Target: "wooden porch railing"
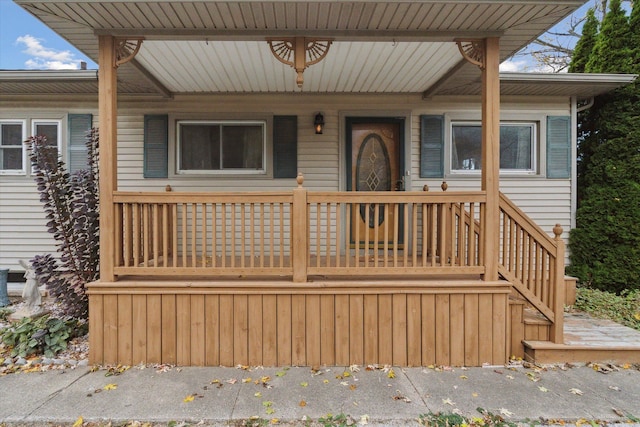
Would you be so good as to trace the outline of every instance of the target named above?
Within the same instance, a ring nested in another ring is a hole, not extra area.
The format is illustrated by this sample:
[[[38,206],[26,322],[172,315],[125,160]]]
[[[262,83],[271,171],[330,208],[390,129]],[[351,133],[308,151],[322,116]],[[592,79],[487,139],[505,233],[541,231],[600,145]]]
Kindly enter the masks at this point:
[[[299,176],[299,187],[289,192],[232,193],[114,192],[116,220],[114,274],[119,275],[160,276],[264,276],[275,277],[290,276],[297,282],[306,281],[308,276],[410,276],[442,274],[480,274],[484,272],[481,243],[479,236],[481,215],[486,197],[484,192],[433,193],[425,192],[307,192]]]
[[[558,224],[553,230],[555,237],[551,238],[512,202],[502,193],[500,199],[501,227],[501,250],[499,268],[500,275],[512,283],[514,289],[553,324],[551,331],[551,340],[557,343],[563,343],[563,321],[565,285],[564,276],[564,264],[565,250],[564,243],[561,238],[562,228]]]
[[[309,276],[335,277],[461,275],[480,275],[484,273],[484,254],[481,235],[486,197],[485,192],[309,192],[303,186],[300,176],[298,188],[288,192],[216,193],[136,192],[114,192],[116,220],[114,272],[117,276],[252,277],[289,277],[296,282],[306,282]],[[559,226],[554,229],[555,238],[549,237],[505,196],[500,195],[501,243],[499,273],[534,307],[553,323],[551,335],[554,341],[562,343],[562,318],[564,299],[564,247]]]

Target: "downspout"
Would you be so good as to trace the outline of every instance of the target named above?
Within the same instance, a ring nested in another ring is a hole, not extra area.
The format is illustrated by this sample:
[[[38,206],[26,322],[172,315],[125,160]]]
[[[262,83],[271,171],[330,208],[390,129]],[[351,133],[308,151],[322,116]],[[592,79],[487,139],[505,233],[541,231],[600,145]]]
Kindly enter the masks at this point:
[[[571,113],[571,189],[570,212],[570,227],[571,229],[575,228],[576,224],[577,200],[577,113],[593,105],[593,97],[591,100],[586,106],[580,107],[577,106],[577,97],[571,97],[571,105],[570,109]]]

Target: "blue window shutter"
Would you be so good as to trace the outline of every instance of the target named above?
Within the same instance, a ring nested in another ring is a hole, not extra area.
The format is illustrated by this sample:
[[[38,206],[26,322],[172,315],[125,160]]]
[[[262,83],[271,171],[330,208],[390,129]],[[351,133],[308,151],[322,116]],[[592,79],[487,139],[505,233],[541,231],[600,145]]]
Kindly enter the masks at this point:
[[[547,119],[547,178],[570,178],[571,172],[571,128],[570,130],[571,121],[569,116],[549,116]]]
[[[297,133],[298,129],[297,122],[297,116],[274,116],[273,121],[273,156],[274,178],[295,178],[297,175]]]
[[[90,131],[92,127],[92,114],[68,114],[68,126],[67,165],[68,169],[71,173],[88,168],[87,149],[86,143],[87,139],[87,135]]]
[[[420,178],[440,178],[444,177],[444,116],[434,115],[420,115]]]
[[[144,120],[144,171],[143,173],[145,178],[168,178],[168,115],[145,115]]]

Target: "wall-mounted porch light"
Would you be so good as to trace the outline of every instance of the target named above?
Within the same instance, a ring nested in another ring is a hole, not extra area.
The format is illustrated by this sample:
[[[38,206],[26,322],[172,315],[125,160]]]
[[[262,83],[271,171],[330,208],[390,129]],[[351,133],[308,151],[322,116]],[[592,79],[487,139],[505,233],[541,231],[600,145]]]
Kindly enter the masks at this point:
[[[325,123],[324,120],[323,114],[320,112],[315,115],[314,123],[315,133],[318,134],[322,134],[323,132],[323,127]]]

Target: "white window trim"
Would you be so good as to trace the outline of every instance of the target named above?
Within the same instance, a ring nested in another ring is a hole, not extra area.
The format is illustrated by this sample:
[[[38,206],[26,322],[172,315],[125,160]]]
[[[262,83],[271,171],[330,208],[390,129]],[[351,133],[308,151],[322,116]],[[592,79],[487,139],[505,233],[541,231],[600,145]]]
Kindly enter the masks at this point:
[[[59,161],[63,159],[62,146],[62,120],[54,119],[31,119],[31,136],[37,136],[36,131],[36,125],[50,125],[55,124],[57,127],[57,145],[58,159]],[[31,168],[31,173],[33,174],[35,173],[33,168]]]
[[[529,126],[532,130],[532,139],[531,168],[526,170],[522,169],[500,169],[500,176],[510,175],[515,176],[535,176],[539,175],[538,168],[538,158],[540,150],[539,144],[540,142],[539,134],[541,127],[538,121],[521,121],[501,121],[499,126]],[[449,122],[448,137],[449,152],[448,161],[448,168],[450,174],[459,176],[463,175],[472,176],[481,175],[481,169],[472,170],[464,169],[454,169],[452,163],[454,158],[453,153],[454,146],[453,141],[453,126],[476,126],[481,127],[481,121],[469,120],[452,120]]]
[[[176,136],[175,153],[175,167],[176,175],[185,176],[210,176],[233,175],[267,175],[267,133],[268,125],[266,120],[247,120],[239,119],[237,120],[177,120],[175,123]],[[261,169],[236,169],[204,170],[184,170],[180,169],[181,160],[180,155],[181,137],[180,126],[189,124],[232,125],[260,125],[262,128],[262,165]]]
[[[23,143],[27,138],[27,121],[20,119],[1,119],[0,124],[20,124],[22,127],[22,168],[21,170],[13,169],[8,170],[0,169],[0,175],[26,175],[27,169],[27,151],[26,144]]]

